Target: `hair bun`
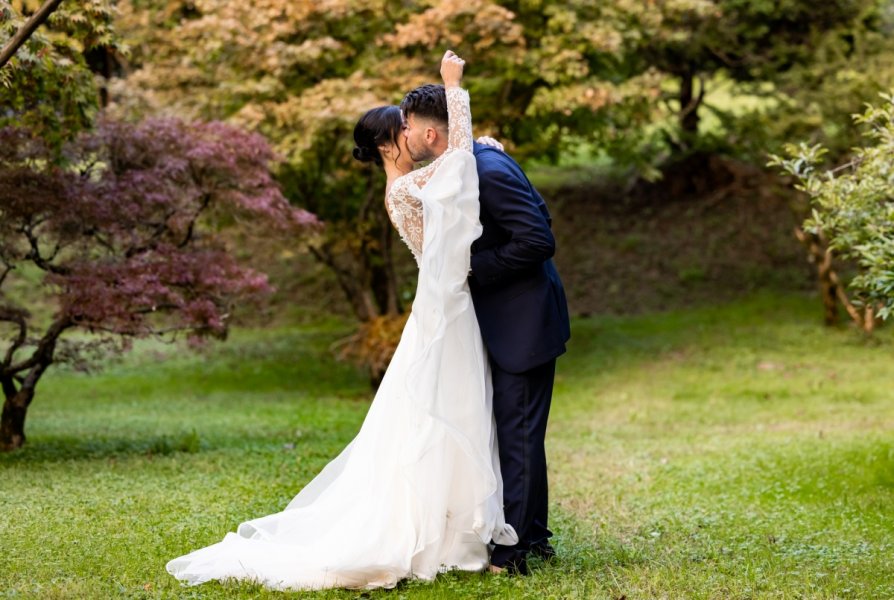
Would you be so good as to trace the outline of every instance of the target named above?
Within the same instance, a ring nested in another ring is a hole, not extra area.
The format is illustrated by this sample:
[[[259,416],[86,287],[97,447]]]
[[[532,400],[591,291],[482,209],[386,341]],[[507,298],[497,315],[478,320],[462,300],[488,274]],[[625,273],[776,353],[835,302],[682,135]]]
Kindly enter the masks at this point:
[[[358,146],[353,149],[353,157],[357,160],[363,162],[370,162],[374,160],[374,156],[368,147]]]

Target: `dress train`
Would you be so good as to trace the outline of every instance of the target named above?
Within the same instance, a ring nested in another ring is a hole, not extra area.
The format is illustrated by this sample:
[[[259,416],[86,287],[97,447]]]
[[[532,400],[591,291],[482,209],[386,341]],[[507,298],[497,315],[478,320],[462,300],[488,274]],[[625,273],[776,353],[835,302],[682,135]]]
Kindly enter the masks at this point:
[[[467,283],[471,243],[480,235],[477,174],[473,154],[458,149],[445,158],[425,187],[412,190],[423,206],[424,240],[415,302],[397,349],[362,426],[354,440],[280,512],[245,522],[219,542],[168,562],[167,571],[189,584],[232,578],[256,581],[272,589],[296,589],[392,587],[405,577],[431,579],[444,569],[483,570],[488,562],[488,542],[510,545],[518,542],[514,529],[505,523],[487,356],[480,334]]]

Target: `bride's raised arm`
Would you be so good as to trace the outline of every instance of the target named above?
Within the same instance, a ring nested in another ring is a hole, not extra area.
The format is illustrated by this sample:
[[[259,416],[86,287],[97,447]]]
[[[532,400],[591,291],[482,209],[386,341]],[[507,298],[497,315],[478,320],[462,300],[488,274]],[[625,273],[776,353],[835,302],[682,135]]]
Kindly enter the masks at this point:
[[[448,116],[448,148],[461,149],[471,152],[473,148],[472,123],[470,105],[470,100],[468,92],[460,87],[465,61],[449,49],[442,59],[440,71],[445,87]]]
[[[427,135],[418,138],[419,148],[427,151],[417,159],[411,151],[410,156],[417,160],[435,159],[426,166],[409,172],[395,180],[386,197],[386,206],[390,217],[401,236],[413,252],[418,262],[421,258],[423,243],[423,208],[414,186],[422,191],[444,162],[444,158],[457,150],[472,152],[473,148],[470,102],[468,92],[460,87],[465,62],[451,51],[447,51],[441,61],[441,74],[443,79],[447,113],[447,143],[445,149],[443,143],[443,115],[436,120],[441,126],[434,129],[440,137],[442,153],[437,158],[426,141]],[[425,126],[420,126],[416,131],[427,130]],[[404,117],[411,121],[412,112]],[[409,150],[411,134],[407,135]]]

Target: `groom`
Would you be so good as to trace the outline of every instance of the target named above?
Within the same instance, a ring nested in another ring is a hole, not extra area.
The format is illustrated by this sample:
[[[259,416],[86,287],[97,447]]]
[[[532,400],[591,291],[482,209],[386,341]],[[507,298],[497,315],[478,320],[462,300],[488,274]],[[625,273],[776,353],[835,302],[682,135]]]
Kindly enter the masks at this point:
[[[550,217],[544,201],[512,157],[495,148],[474,143],[474,149],[479,179],[481,237],[472,244],[470,289],[482,336],[489,354],[493,384],[493,403],[502,475],[505,519],[517,532],[520,540],[516,546],[495,545],[491,558],[492,570],[504,570],[526,575],[529,552],[547,560],[556,554],[549,542],[547,472],[544,442],[557,358],[564,352],[570,329],[564,288],[551,259],[555,250]],[[409,92],[401,103],[409,153],[414,162],[435,159],[447,149],[448,115],[444,86],[428,84]]]

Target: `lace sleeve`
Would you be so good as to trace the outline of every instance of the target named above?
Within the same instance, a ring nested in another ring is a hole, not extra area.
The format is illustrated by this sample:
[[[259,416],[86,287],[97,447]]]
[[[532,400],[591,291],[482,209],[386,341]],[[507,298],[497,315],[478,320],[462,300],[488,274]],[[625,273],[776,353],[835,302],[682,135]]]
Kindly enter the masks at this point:
[[[471,152],[473,147],[472,124],[469,93],[460,87],[451,87],[446,89],[446,96],[448,112],[448,147],[460,149]]]
[[[423,210],[421,202],[418,198],[414,197],[410,189],[410,184],[414,183],[409,174],[397,179],[394,183],[386,199],[386,207],[389,218],[402,239],[412,252],[417,263],[420,264],[423,244]]]

